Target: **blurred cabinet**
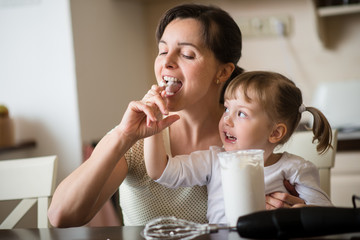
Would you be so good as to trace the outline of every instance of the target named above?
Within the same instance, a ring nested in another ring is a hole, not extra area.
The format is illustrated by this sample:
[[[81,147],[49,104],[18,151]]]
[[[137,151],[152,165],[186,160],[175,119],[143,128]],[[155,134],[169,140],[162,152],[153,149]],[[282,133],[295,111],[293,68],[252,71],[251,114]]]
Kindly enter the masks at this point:
[[[331,172],[331,197],[332,201],[335,206],[352,207],[352,203],[351,198],[353,194],[360,196],[360,150],[356,151],[341,151],[336,154],[335,165]]]
[[[25,158],[30,157],[32,156],[31,152],[36,146],[36,141],[32,139],[28,140],[24,140],[19,142],[12,146],[2,147],[0,147],[0,160],[14,159],[19,158]]]
[[[314,4],[316,17],[317,21],[316,25],[317,25],[318,34],[324,46],[328,48],[326,28],[326,23],[328,18],[339,17],[350,14],[360,14],[360,0],[313,0]]]
[[[321,0],[316,0],[318,1],[315,1],[317,13],[319,17],[327,17],[341,15],[349,14],[360,13],[360,1],[350,1],[352,0],[345,1],[347,0],[341,1]]]

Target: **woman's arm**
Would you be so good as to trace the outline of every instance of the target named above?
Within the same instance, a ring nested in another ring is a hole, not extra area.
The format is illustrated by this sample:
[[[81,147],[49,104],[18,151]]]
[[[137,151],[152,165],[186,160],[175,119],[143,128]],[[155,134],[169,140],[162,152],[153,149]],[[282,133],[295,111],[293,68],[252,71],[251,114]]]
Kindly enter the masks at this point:
[[[127,174],[127,165],[125,159],[121,157],[126,151],[130,147],[128,142],[119,134],[114,131],[110,134],[105,136],[97,145],[89,159],[86,161],[60,183],[53,196],[51,204],[48,211],[48,216],[52,225],[56,227],[71,227],[84,225],[93,218],[107,200],[112,196]]]
[[[60,183],[55,192],[48,212],[50,223],[56,227],[65,227],[80,226],[85,224],[93,218],[103,205],[112,195],[123,181],[127,174],[127,164],[123,156],[130,147],[138,140],[156,133],[168,126],[178,118],[174,117],[169,117],[158,122],[152,109],[142,101],[134,101],[129,104],[121,122],[117,127],[102,138],[95,148],[90,158],[81,165]],[[152,127],[147,126],[150,123]]]

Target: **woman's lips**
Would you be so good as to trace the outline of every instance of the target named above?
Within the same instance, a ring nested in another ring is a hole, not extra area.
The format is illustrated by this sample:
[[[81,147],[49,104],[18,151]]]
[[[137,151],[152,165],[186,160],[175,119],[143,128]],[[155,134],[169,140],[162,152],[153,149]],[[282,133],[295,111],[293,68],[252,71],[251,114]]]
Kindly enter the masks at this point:
[[[162,86],[166,86],[165,91],[167,96],[171,96],[173,95],[180,90],[182,86],[182,82],[178,80],[178,79],[174,77],[164,76],[163,79],[163,81],[158,85]]]

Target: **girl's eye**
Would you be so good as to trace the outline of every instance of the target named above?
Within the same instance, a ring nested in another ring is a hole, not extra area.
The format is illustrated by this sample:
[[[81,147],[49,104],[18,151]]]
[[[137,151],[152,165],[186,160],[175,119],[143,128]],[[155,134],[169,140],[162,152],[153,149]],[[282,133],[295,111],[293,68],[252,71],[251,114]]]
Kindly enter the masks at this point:
[[[229,111],[229,110],[226,106],[224,109],[225,114],[226,113],[230,112]]]
[[[159,56],[162,55],[164,55],[168,53],[164,51],[163,52],[159,52]]]
[[[246,116],[246,114],[241,111],[240,112],[239,110],[238,115],[240,118],[245,118]]]

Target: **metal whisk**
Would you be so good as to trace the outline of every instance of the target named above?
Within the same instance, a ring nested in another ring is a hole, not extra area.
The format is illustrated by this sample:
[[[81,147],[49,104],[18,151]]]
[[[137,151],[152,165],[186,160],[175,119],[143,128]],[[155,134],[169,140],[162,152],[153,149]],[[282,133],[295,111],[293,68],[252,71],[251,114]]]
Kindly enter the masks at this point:
[[[160,217],[152,220],[147,223],[142,233],[143,237],[148,240],[159,239],[176,239],[189,240],[194,238],[200,235],[209,233],[216,232],[220,229],[229,229],[229,227],[225,225],[220,225],[202,224],[189,221],[170,216],[171,217]]]

